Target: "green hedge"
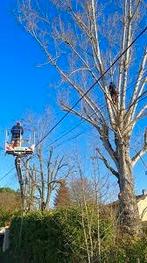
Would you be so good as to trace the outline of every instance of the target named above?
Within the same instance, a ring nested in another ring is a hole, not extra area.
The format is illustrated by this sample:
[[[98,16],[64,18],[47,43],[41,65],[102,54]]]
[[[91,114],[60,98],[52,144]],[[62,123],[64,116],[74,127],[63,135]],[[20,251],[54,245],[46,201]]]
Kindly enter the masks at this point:
[[[18,210],[12,211],[5,210],[0,208],[0,227],[3,227],[10,224],[11,221],[14,216],[17,216],[22,213]]]
[[[7,211],[5,211],[1,209],[0,210],[0,227],[5,227],[3,226],[7,225],[10,220],[12,216],[12,213]]]
[[[35,213],[30,213],[22,217],[14,217],[12,222],[11,229],[11,251],[16,257],[16,261],[21,262],[48,263],[50,262],[56,263],[68,262],[66,263],[74,262],[72,263],[81,262],[87,262],[87,257],[85,239],[83,229],[83,223],[82,219],[83,217],[86,234],[89,230],[88,225],[87,214],[81,215],[81,210],[74,208],[68,209],[59,209],[53,212],[43,213],[39,212]],[[106,219],[100,222],[100,235],[104,243],[108,244],[111,240],[112,234],[112,229],[110,220]],[[91,225],[92,227],[91,232],[91,236],[93,240],[97,240],[97,225],[96,214],[95,217],[93,216]],[[90,243],[89,236],[88,237],[88,243]],[[97,254],[98,253],[96,248],[95,250]]]
[[[102,259],[103,259],[102,262],[109,263],[146,263],[147,261],[147,240],[144,236],[144,238],[135,241],[133,240],[129,241],[128,239],[124,239],[120,241],[111,247],[111,249],[110,249],[104,253]]]
[[[43,214],[40,212],[30,213],[23,216],[15,216],[12,220],[10,235],[10,239],[11,243],[9,253],[9,258],[11,258],[11,262],[18,263],[88,263],[87,249],[87,245],[90,252],[91,245],[91,241],[90,237],[92,238],[93,252],[90,256],[92,263],[96,262],[115,263],[138,262],[142,263],[147,262],[147,257],[146,240],[136,241],[127,244],[123,239],[121,243],[116,241],[116,230],[111,218],[102,217],[99,223],[100,244],[98,241],[98,223],[96,211],[82,211],[77,208],[70,208],[68,209],[58,209],[51,212],[44,212]],[[100,247],[101,254],[99,257],[99,245]],[[85,233],[87,238],[87,244],[85,241]],[[87,227],[90,222],[91,228]],[[89,230],[91,231],[91,235],[89,236]],[[85,231],[83,229],[83,221]],[[140,261],[137,261],[139,257]]]

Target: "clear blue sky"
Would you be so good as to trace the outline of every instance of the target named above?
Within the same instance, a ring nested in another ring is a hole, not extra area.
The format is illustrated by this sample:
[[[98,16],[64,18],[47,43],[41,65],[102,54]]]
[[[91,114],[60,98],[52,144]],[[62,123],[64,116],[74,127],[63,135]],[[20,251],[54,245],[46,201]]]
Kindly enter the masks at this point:
[[[42,68],[37,67],[37,65],[44,61],[40,49],[34,40],[27,34],[24,31],[18,23],[14,13],[16,1],[14,0],[1,1],[0,16],[0,68],[1,66],[0,75],[1,94],[0,99],[0,145],[3,146],[4,142],[4,130],[11,127],[11,126],[15,121],[24,117],[27,113],[27,112],[42,113],[48,105],[54,110],[58,118],[63,114],[57,106],[56,95],[55,91],[50,87],[56,82],[57,76],[53,69],[44,67]],[[138,192],[143,188],[147,188],[147,174],[145,177],[145,169],[141,161],[135,168],[137,191]],[[14,160],[12,158],[5,156],[2,151],[0,154],[0,177],[11,168]],[[70,128],[68,124],[75,124],[75,118],[68,118],[62,125],[54,134],[54,138],[60,135],[59,133],[64,131],[66,127]],[[16,179],[13,172],[10,177],[0,182],[0,186],[6,184],[15,187]],[[86,136],[84,135],[81,140],[85,140]],[[80,144],[82,148],[86,145]]]
[[[55,76],[51,69],[48,71],[44,68],[38,68],[37,65],[42,62],[40,49],[31,38],[30,36],[26,34],[18,23],[14,13],[15,5],[16,1],[10,0],[1,1],[0,16],[0,59],[0,68],[1,66],[0,75],[1,92],[0,101],[0,138],[1,140],[0,145],[3,146],[4,142],[4,132],[6,128],[10,128],[15,121],[24,117],[29,112],[42,113],[46,107],[49,103],[53,108],[56,100],[55,95],[52,89],[49,89],[49,80],[55,78]],[[0,174],[2,174],[10,168],[13,162],[12,158],[6,156],[1,152]]]
[[[15,14],[15,8],[16,0],[6,0],[1,2],[0,15],[0,37],[1,41],[0,56],[0,65],[1,69],[0,74],[1,91],[0,102],[0,146],[4,146],[4,142],[5,136],[4,137],[5,130],[13,125],[15,121],[24,118],[29,112],[40,114],[49,106],[54,113],[57,119],[58,119],[64,114],[57,105],[57,100],[55,91],[51,85],[55,84],[58,77],[52,68],[38,67],[40,63],[44,62],[44,59],[40,50],[40,49],[34,40],[27,34],[24,31],[17,21]],[[6,156],[1,150],[0,155],[0,177],[12,167],[14,161],[12,157]],[[66,127],[70,128],[69,125],[75,125],[78,120],[68,117],[68,122],[65,122],[63,126],[58,128],[58,129],[53,135],[53,139],[60,136],[60,132],[64,132]],[[12,172],[12,176],[8,177],[0,183],[0,185],[4,184],[9,184],[15,187],[16,179],[12,180],[14,176],[15,172]]]

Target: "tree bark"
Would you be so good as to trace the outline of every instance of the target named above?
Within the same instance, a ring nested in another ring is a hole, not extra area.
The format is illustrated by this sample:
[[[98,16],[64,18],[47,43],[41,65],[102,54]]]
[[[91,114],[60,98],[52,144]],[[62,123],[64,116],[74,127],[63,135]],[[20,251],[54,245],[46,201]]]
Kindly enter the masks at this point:
[[[130,158],[129,160],[128,150],[128,146],[123,143],[119,145],[119,151],[118,149],[119,154],[118,169],[119,176],[118,180],[120,191],[118,198],[119,196],[119,210],[120,220],[119,220],[121,228],[126,235],[126,233],[132,236],[140,236],[142,231],[141,230],[141,221],[139,217],[139,214],[136,197],[134,193],[134,181],[132,173],[132,166]]]

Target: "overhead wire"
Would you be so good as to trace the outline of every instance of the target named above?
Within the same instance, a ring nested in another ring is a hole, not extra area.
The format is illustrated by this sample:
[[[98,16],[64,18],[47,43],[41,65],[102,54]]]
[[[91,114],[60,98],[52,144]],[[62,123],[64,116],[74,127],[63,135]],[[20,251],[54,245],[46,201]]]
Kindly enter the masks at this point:
[[[136,37],[124,51],[119,55],[118,56],[113,62],[101,75],[87,90],[73,105],[69,110],[69,111],[64,114],[63,117],[61,117],[53,127],[47,132],[35,146],[36,147],[44,141],[49,135],[53,130],[55,130],[56,127],[59,126],[59,125],[69,114],[79,103],[94,87],[105,75],[116,63],[127,51],[145,32],[147,29],[147,25]]]
[[[47,147],[47,148],[51,146],[60,140],[64,137],[71,133],[73,131],[80,127],[83,122],[84,124],[84,118],[83,120],[81,116],[81,119],[79,123],[67,131],[61,134],[62,135],[58,137],[50,143],[49,144]],[[99,108],[102,109],[107,107],[108,106],[104,103],[101,105],[99,105]],[[130,88],[127,88],[127,92],[132,86],[132,84],[135,85],[133,84],[137,81],[136,80],[131,83],[131,86],[128,87]],[[138,99],[139,102],[145,99],[145,97],[142,98],[142,94],[140,99],[139,97],[139,101]],[[91,117],[97,113],[98,113],[97,111],[93,113],[88,117]],[[80,135],[84,133],[83,131]],[[109,118],[106,119],[106,120],[107,121]],[[71,137],[69,140],[72,139]],[[141,78],[144,79],[144,78],[145,77]]]
[[[85,121],[83,120],[82,119],[80,123],[77,123],[79,124],[73,127],[73,128],[69,130],[65,133],[50,143],[46,148],[47,150],[45,151],[48,151],[48,148],[53,145],[58,141],[64,137],[68,134],[70,134],[73,130],[78,128],[82,123],[83,122]],[[87,133],[89,130],[85,130],[87,131],[83,131],[77,134],[76,134],[73,136],[69,138],[68,138],[60,143],[54,147],[54,149],[59,147],[67,142],[71,141],[75,139],[76,139],[83,134]],[[112,131],[112,128],[111,128],[108,126],[107,126],[109,130],[111,129]],[[143,100],[145,98],[141,98],[139,101]],[[91,116],[97,113],[93,113],[90,117],[93,117]]]
[[[1,177],[0,178],[0,182],[10,174],[15,168],[16,167],[12,167],[10,170]]]
[[[8,187],[13,188],[14,184],[16,184],[17,180],[14,180],[15,176],[15,174],[13,173],[9,175],[11,176],[9,177],[8,177],[6,181],[4,183],[2,187]]]
[[[59,147],[65,143],[78,138],[80,136],[88,132],[90,130],[85,130],[87,131],[82,131],[82,132],[75,135],[74,136],[67,139],[63,141],[56,146],[53,148],[55,148]],[[61,136],[54,141],[50,144],[47,146],[49,147],[55,143],[56,140],[57,143],[58,140],[64,137],[65,136]],[[107,125],[108,129],[110,129],[109,125],[108,127]],[[69,132],[67,133],[70,133],[70,129]],[[76,127],[75,128],[76,130]]]
[[[58,148],[59,147],[65,143],[73,140],[78,138],[79,137],[83,134],[87,133],[89,130],[85,130],[87,131],[83,131],[65,140],[60,143],[53,148]]]

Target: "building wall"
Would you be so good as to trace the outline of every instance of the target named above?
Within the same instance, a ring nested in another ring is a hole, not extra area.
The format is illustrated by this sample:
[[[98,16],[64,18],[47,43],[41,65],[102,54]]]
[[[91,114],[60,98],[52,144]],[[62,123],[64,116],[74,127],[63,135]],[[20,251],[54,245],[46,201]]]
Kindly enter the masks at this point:
[[[147,195],[145,198],[138,201],[138,204],[139,214],[142,221],[147,221]]]

